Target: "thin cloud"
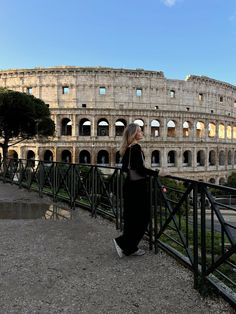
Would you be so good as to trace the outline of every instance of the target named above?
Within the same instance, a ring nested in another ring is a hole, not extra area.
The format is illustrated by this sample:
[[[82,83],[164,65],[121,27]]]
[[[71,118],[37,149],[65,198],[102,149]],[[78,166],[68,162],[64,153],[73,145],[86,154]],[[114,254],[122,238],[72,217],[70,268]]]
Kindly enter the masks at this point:
[[[162,0],[162,1],[164,4],[165,5],[169,7],[171,7],[175,5],[177,0]]]
[[[236,11],[229,17],[229,21],[232,22],[236,20]]]

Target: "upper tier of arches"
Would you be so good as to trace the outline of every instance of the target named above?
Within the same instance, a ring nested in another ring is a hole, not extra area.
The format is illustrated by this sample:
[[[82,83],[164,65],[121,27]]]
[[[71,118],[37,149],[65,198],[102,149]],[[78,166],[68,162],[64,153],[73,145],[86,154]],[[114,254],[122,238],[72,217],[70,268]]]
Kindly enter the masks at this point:
[[[135,119],[134,122],[140,125],[144,133],[148,134],[152,137],[175,137],[178,135],[186,138],[190,138],[194,137],[200,139],[208,137],[210,139],[236,139],[236,122],[214,121],[205,121],[204,119],[194,120],[187,119],[181,122],[177,119],[170,119],[172,118],[164,119],[152,119],[148,126],[144,119]],[[112,133],[116,136],[121,136],[127,124],[127,120],[124,118],[117,118],[113,125],[109,122],[109,118],[99,118],[96,122],[95,120],[96,125],[88,118],[78,118],[77,125],[77,134],[73,135],[84,136],[109,136],[112,128]],[[69,117],[59,119],[60,126],[58,136],[72,136],[72,121]],[[92,129],[96,133],[92,134]]]

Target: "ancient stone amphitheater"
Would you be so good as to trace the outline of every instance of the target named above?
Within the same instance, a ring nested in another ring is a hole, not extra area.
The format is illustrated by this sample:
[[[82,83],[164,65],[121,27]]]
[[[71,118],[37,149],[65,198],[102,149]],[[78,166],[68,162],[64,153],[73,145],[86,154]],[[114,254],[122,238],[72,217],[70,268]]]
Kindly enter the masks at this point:
[[[113,166],[119,165],[120,159],[118,151],[122,133],[126,124],[135,121],[143,128],[145,136],[142,145],[146,158],[146,166],[154,168],[163,167],[175,175],[222,184],[236,167],[236,86],[207,77],[191,75],[184,80],[167,79],[162,72],[139,69],[133,70],[96,67],[77,67],[63,66],[62,67],[4,70],[0,71],[0,86],[31,94],[44,100],[50,108],[52,117],[56,125],[56,132],[55,137],[45,140],[23,142],[11,148],[10,155],[15,157],[81,163],[103,164]]]

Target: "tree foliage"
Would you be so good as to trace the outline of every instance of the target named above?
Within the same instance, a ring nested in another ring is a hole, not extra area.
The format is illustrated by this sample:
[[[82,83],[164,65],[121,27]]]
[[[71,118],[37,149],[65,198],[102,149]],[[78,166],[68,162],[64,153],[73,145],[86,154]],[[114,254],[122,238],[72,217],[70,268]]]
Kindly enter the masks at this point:
[[[6,158],[7,156],[9,146],[13,145],[24,140],[33,138],[37,135],[42,137],[53,136],[55,129],[55,125],[50,116],[50,111],[47,105],[42,100],[30,95],[16,91],[0,88],[0,146],[3,150],[3,157]]]
[[[231,187],[236,188],[236,174],[234,171],[228,178],[227,183],[224,185]]]

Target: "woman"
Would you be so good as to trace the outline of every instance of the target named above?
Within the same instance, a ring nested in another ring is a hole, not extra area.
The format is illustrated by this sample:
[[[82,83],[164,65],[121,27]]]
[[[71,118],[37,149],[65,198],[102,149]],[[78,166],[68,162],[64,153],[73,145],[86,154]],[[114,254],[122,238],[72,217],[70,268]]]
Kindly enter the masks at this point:
[[[159,171],[155,171],[145,168],[144,163],[144,156],[141,147],[138,143],[143,137],[143,133],[139,125],[132,123],[125,128],[120,149],[120,154],[122,157],[122,170],[128,174],[124,184],[124,229],[122,235],[113,240],[117,253],[120,257],[132,255],[139,256],[146,254],[144,250],[138,248],[138,245],[142,238],[147,228],[149,222],[150,216],[148,201],[147,180],[146,181],[147,175],[152,175],[157,176]]]

